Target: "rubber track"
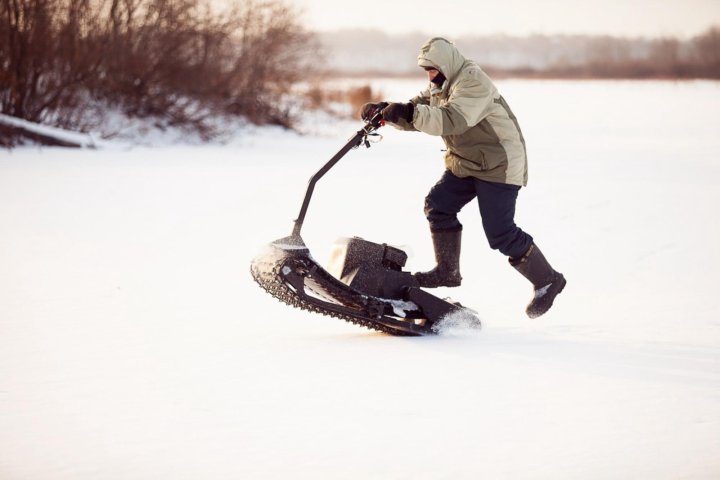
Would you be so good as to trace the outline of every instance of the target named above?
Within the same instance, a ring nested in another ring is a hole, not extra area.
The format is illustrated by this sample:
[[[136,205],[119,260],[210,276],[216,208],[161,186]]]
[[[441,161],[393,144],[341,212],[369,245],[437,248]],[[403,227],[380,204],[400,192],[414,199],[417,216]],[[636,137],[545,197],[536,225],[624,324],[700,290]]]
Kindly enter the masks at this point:
[[[275,255],[277,261],[271,262],[266,261],[264,256],[257,258],[252,262],[250,270],[255,281],[267,292],[280,301],[296,308],[344,320],[350,323],[395,336],[416,336],[417,334],[396,329],[360,316],[354,316],[338,312],[328,311],[301,298],[282,280],[281,270],[288,262],[288,255]],[[343,305],[347,305],[341,298],[336,299]],[[341,292],[337,292],[339,296]]]

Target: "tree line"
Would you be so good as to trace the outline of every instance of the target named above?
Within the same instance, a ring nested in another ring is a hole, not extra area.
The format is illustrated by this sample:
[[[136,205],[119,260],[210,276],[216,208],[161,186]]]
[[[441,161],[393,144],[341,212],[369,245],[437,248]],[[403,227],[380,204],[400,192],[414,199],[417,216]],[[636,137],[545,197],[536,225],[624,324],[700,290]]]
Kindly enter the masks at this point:
[[[209,137],[213,134],[212,119],[218,115],[242,116],[258,124],[292,125],[291,109],[286,100],[292,85],[298,81],[315,54],[314,37],[298,23],[297,12],[280,0],[243,0],[221,11],[211,0],[0,0],[0,111],[5,114],[35,122],[79,130],[97,128],[104,112],[115,109],[130,117],[151,117],[167,125],[189,127]]]
[[[689,38],[640,38],[599,35],[545,35],[537,34],[525,36],[491,35],[469,35],[451,37],[465,57],[475,60],[488,72],[496,76],[566,78],[663,78],[680,79],[703,78],[720,79],[720,27],[716,26]],[[380,75],[418,75],[414,55],[419,47],[430,35],[423,33],[391,34],[376,30],[345,30],[321,33],[319,37],[327,52],[327,66],[333,75],[375,76]]]
[[[0,0],[0,113],[31,121],[79,131],[101,130],[107,113],[118,111],[129,118],[150,118],[160,126],[185,126],[208,139],[214,135],[218,117],[243,117],[254,123],[292,126],[298,100],[292,95],[292,87],[298,82],[323,72],[341,74],[416,74],[415,53],[427,34],[390,35],[374,31],[347,31],[318,35],[304,29],[297,11],[282,0],[238,0],[221,9],[215,0]],[[587,36],[471,37],[455,39],[468,57],[479,61],[490,74],[499,76],[565,78],[720,78],[720,26],[689,39],[638,39]],[[7,133],[0,124],[0,144]]]
[[[711,27],[703,33],[685,40],[669,37],[650,39],[639,39],[605,36],[586,37],[568,39],[568,43],[575,43],[576,48],[575,52],[566,46],[565,55],[557,55],[543,66],[507,68],[506,73],[540,77],[563,78],[679,79],[720,79],[720,27]]]

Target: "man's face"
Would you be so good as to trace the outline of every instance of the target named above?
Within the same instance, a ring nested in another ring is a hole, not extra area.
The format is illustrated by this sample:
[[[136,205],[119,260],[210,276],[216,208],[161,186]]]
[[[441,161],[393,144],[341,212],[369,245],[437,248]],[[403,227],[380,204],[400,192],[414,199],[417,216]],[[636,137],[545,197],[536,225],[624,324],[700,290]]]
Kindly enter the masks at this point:
[[[427,73],[428,77],[428,80],[431,81],[439,74],[439,70],[436,69],[431,67],[424,67],[424,69]]]

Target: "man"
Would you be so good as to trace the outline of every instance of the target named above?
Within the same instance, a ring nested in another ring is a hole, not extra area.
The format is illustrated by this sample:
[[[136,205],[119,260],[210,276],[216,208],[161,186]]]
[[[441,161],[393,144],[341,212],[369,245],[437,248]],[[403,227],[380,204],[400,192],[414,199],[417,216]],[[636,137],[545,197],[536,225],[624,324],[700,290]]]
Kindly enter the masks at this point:
[[[461,282],[459,263],[462,229],[456,214],[475,197],[478,202],[484,230],[490,246],[507,256],[511,265],[531,282],[534,288],[534,296],[526,310],[528,317],[535,318],[545,313],[566,284],[564,276],[552,268],[529,234],[517,227],[514,221],[515,205],[520,187],[526,186],[528,175],[525,142],[516,118],[491,80],[476,63],[463,57],[453,43],[443,38],[432,38],[423,45],[418,56],[418,65],[427,71],[429,87],[407,103],[371,103],[363,106],[361,115],[366,120],[381,110],[383,119],[402,130],[420,131],[442,137],[447,147],[445,158],[446,171],[425,199],[425,213],[429,222],[437,265],[427,272],[413,274],[422,287],[459,286]]]

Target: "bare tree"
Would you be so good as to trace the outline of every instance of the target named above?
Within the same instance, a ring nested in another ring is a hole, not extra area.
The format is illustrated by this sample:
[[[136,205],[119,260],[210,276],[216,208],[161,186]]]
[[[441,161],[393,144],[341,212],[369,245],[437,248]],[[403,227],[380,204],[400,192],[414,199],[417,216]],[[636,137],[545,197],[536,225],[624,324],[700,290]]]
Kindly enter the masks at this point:
[[[693,40],[695,51],[701,70],[706,75],[715,78],[720,78],[720,27],[713,27]]]
[[[96,73],[101,61],[101,53],[93,44],[91,36],[97,24],[89,5],[91,0],[0,0],[0,63],[2,67],[0,106],[4,113],[33,121],[47,121],[58,111],[78,106],[82,100],[80,96],[84,82]],[[72,118],[65,116],[55,116],[53,124],[67,126],[74,123]]]
[[[289,114],[277,100],[283,98],[289,91],[291,86],[306,75],[311,62],[318,60],[317,53],[310,55],[313,39],[296,21],[296,13],[281,2],[272,0],[263,2],[249,1],[240,5],[231,15],[238,20],[233,37],[236,48],[235,58],[230,69],[223,75],[223,83],[230,88],[227,109],[230,113],[247,112],[255,121],[285,124],[289,121]]]
[[[209,119],[218,114],[245,116],[255,122],[291,125],[292,119],[283,102],[292,84],[301,78],[304,63],[313,53],[312,36],[303,29],[294,10],[279,0],[241,2],[232,11],[216,12],[210,0],[0,0],[0,107],[4,113],[29,120],[82,129],[92,124],[87,112],[94,105],[117,106],[130,116],[156,118],[169,124],[189,126],[210,136]]]

